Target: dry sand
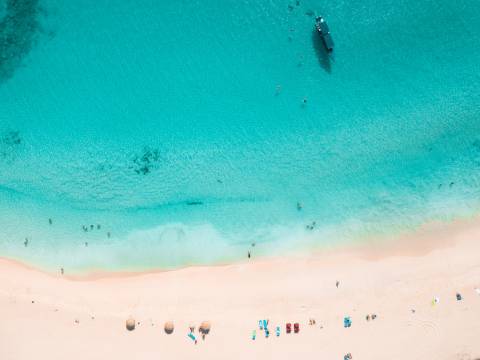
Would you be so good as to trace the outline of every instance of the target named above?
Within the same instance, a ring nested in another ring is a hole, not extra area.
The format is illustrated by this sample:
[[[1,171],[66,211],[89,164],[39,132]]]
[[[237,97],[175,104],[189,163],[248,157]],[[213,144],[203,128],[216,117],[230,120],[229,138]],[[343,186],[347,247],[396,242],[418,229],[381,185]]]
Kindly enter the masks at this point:
[[[182,270],[135,275],[123,274],[76,279],[58,275],[46,274],[8,260],[0,260],[0,360],[153,359],[292,359],[299,356],[305,359],[341,359],[349,351],[355,359],[437,359],[480,359],[480,296],[474,289],[480,286],[480,224],[476,221],[470,224],[434,226],[388,246],[373,244],[363,248],[338,250],[300,257],[252,261],[228,266],[187,268]],[[209,319],[213,325],[210,334],[196,345],[187,336],[189,323],[199,323]],[[271,336],[267,339],[258,328],[258,319],[270,319]],[[300,322],[300,334],[285,334],[285,322]],[[125,331],[125,320],[132,315],[139,323],[133,332]],[[165,335],[162,325],[169,320],[175,321],[175,329],[173,335]],[[346,314],[352,318],[352,328],[343,328],[343,318]],[[377,315],[376,320],[367,322],[365,316],[372,313]],[[282,336],[276,338],[274,329],[279,324]],[[441,300],[437,305],[431,305],[434,295]],[[308,326],[309,317],[316,320],[316,326]],[[257,328],[257,339],[253,341],[250,334]],[[458,291],[465,298],[458,302],[455,297]]]

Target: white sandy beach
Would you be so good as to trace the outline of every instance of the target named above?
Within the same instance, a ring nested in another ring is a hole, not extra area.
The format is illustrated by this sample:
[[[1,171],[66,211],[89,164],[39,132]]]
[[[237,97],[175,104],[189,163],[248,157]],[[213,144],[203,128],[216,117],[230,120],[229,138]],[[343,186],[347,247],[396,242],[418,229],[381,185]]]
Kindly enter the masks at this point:
[[[228,266],[187,268],[182,270],[135,275],[95,276],[79,279],[43,273],[8,260],[0,260],[0,360],[59,359],[198,359],[342,359],[347,352],[355,359],[437,359],[480,359],[480,295],[475,290],[480,284],[480,224],[475,223],[436,226],[388,246],[371,245],[367,247],[285,259],[257,260]],[[211,333],[196,345],[187,336],[189,323],[199,324],[203,320],[212,321]],[[271,334],[268,340],[258,328],[258,319],[269,319]],[[285,334],[285,322],[300,322],[300,333]],[[140,323],[132,333],[125,330],[125,320],[131,315]],[[163,323],[169,320],[175,321],[175,332],[171,335],[164,334]],[[352,318],[352,327],[343,328],[343,318],[346,314]],[[367,322],[365,316],[373,313],[377,315],[376,320]],[[279,324],[282,334],[277,339],[274,329]],[[309,317],[316,320],[316,326],[308,326]],[[253,341],[250,334],[257,328],[257,339]],[[463,301],[456,301],[456,292],[462,293]],[[439,303],[433,306],[432,298],[439,297]]]

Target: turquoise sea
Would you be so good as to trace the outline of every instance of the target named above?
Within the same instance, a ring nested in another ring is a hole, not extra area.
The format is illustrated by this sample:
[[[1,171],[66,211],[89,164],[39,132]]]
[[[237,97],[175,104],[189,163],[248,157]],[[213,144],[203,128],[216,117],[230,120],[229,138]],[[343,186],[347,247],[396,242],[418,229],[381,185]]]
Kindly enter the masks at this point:
[[[119,1],[97,0],[0,0],[0,256],[17,259],[51,271],[138,270],[245,260],[248,249],[256,256],[287,254],[335,244],[412,230],[424,222],[474,215],[480,208],[480,12],[479,0],[366,0],[362,1],[330,0],[155,0]],[[327,18],[336,46],[332,57],[326,55],[314,30],[315,14]]]

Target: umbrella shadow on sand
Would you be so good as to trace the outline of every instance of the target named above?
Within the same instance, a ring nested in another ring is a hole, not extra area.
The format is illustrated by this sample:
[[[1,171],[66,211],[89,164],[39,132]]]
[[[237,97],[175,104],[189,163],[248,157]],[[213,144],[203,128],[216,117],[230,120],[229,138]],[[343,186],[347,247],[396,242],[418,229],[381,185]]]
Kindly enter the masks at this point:
[[[318,33],[316,29],[312,29],[312,44],[318,59],[320,65],[326,72],[330,74],[332,70],[331,67],[331,58],[324,45],[321,38]]]

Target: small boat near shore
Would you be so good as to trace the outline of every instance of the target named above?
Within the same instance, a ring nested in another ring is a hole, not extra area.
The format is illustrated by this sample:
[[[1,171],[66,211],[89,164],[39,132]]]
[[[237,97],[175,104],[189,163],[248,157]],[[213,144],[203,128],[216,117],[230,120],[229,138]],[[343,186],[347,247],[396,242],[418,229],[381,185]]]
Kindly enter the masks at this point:
[[[323,17],[320,16],[316,18],[316,28],[321,37],[323,43],[327,51],[328,52],[332,52],[334,47],[334,45],[330,32],[329,28],[326,22]]]

